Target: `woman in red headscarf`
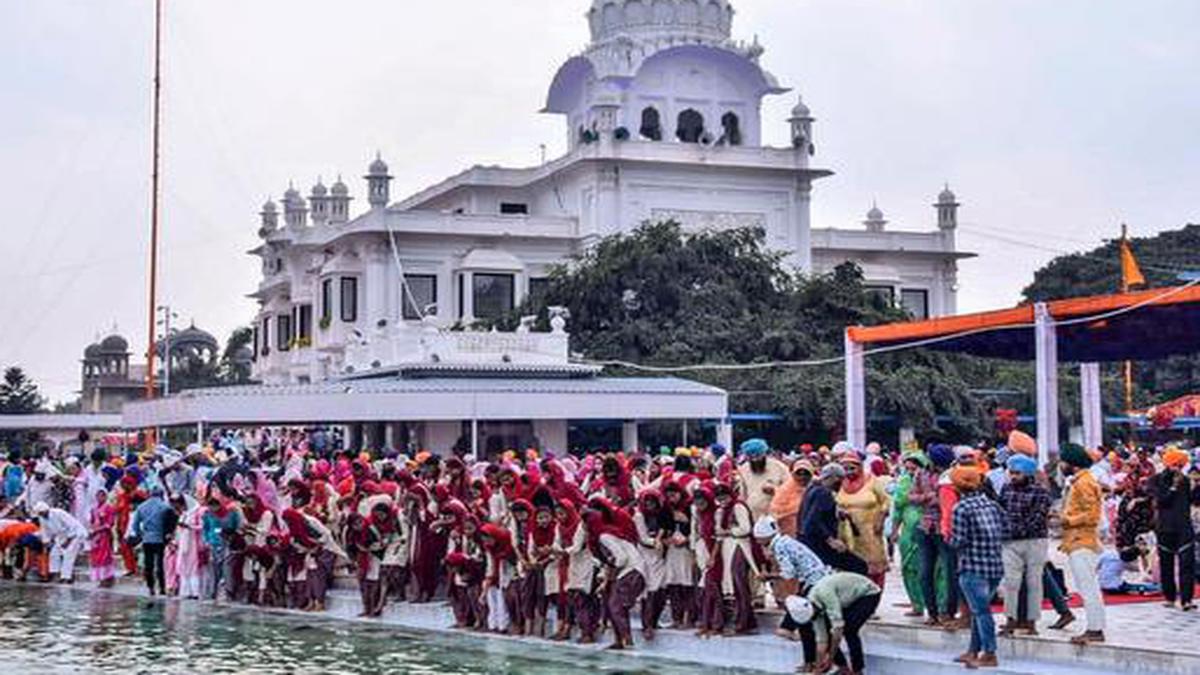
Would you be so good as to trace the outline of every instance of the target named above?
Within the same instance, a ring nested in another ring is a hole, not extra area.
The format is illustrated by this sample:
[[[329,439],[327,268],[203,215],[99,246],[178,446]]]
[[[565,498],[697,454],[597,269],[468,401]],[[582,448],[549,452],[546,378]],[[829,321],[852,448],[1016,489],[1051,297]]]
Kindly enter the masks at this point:
[[[318,573],[315,562],[315,554],[322,546],[320,539],[315,535],[302,512],[293,507],[281,512],[281,518],[287,530],[289,541],[286,557],[288,572],[288,595],[292,607],[313,611],[315,602],[313,591],[314,583],[312,577]]]
[[[531,614],[529,622],[530,634],[539,637],[545,637],[545,630],[548,617],[549,596],[556,594],[559,587],[559,571],[557,565],[553,564],[553,549],[556,528],[553,499],[544,490],[534,497],[539,504],[535,509],[531,526],[526,554],[529,571],[526,579],[527,607]]]
[[[514,581],[516,569],[516,555],[509,529],[493,523],[488,523],[481,526],[479,531],[480,543],[486,555],[486,567],[481,596],[488,609],[487,629],[496,633],[507,633],[510,627],[510,613],[513,609],[505,589]]]
[[[634,643],[631,629],[630,612],[645,591],[645,577],[641,555],[638,549],[636,526],[630,529],[631,522],[623,522],[617,514],[622,512],[616,509],[603,496],[591,499],[585,517],[590,549],[595,558],[603,565],[603,583],[607,614],[614,631],[614,643],[608,648],[616,650],[631,648]]]
[[[530,535],[533,522],[533,507],[529,501],[522,498],[509,503],[509,516],[506,526],[509,531],[516,557],[516,569],[514,579],[505,589],[505,597],[510,609],[510,634],[524,636],[534,615],[530,606],[531,596],[529,585],[531,573],[529,557]]]
[[[409,581],[411,531],[406,520],[400,519],[394,506],[390,501],[381,501],[374,505],[372,511],[372,521],[382,537],[384,549],[381,564],[381,579],[383,583],[383,600],[394,599],[402,602],[407,600],[407,588]]]
[[[128,531],[131,518],[136,506],[148,496],[138,488],[138,479],[133,475],[127,472],[118,482],[115,503],[116,531],[119,535],[119,548],[125,571],[125,576],[138,576],[138,570],[137,558],[134,548],[129,542],[124,535]]]
[[[492,499],[492,490],[486,478],[481,477],[472,480],[466,503],[472,516],[482,523],[490,520],[490,507]]]
[[[664,507],[662,494],[656,489],[645,489],[639,497],[638,508],[633,518],[637,530],[639,547],[645,578],[645,593],[641,607],[641,615],[644,637],[648,640],[653,640],[665,603],[666,596],[665,589],[667,538],[672,530],[671,514]]]
[[[665,483],[663,487],[664,509],[668,515],[666,522],[667,531],[664,536],[666,549],[664,585],[671,608],[672,623],[675,628],[690,628],[695,621],[696,591],[696,563],[690,540],[691,532],[691,499],[683,485],[677,479]]]
[[[544,483],[556,502],[565,499],[569,499],[575,504],[585,504],[584,494],[568,475],[566,470],[558,460],[548,459],[541,462],[544,473]]]
[[[444,535],[435,531],[433,525],[436,519],[436,505],[431,502],[428,489],[422,483],[416,483],[409,490],[406,496],[407,506],[407,517],[411,527],[411,534],[414,544],[412,555],[411,572],[416,583],[416,602],[423,603],[431,601],[436,593],[441,569],[441,561],[444,555],[446,539]]]
[[[267,545],[267,538],[275,528],[275,515],[266,506],[261,498],[256,494],[251,494],[246,500],[243,510],[243,517],[241,532],[245,538],[248,549],[263,550]],[[268,584],[270,571],[264,564],[264,556],[249,554],[244,556],[241,572],[241,579],[251,598],[257,597],[261,599]]]
[[[752,515],[748,506],[737,497],[737,492],[730,484],[721,483],[714,489],[714,498],[717,504],[716,523],[716,536],[719,542],[722,570],[721,590],[724,597],[732,602],[733,626],[725,631],[729,634],[752,634],[756,628],[756,619],[753,609],[751,578],[758,573],[751,547]]]
[[[720,633],[725,625],[721,582],[724,575],[719,543],[716,534],[716,504],[713,488],[708,484],[701,484],[693,494],[692,533],[691,537],[694,555],[701,575],[701,588],[698,606],[699,637],[705,637]]]
[[[476,630],[486,630],[486,616],[480,599],[484,572],[485,555],[478,536],[479,521],[464,510],[462,518],[456,521],[450,534],[446,560],[449,600],[455,616],[455,628],[466,628]]]
[[[355,561],[363,610],[359,616],[366,617],[374,617],[382,614],[383,600],[381,592],[381,563],[384,546],[380,534],[369,518],[354,511],[347,519],[346,541],[348,552]]]
[[[599,614],[593,591],[595,562],[587,545],[588,539],[575,503],[567,498],[557,501],[555,512],[557,526],[555,535],[554,552],[557,558],[558,586],[553,589],[559,627],[552,640],[566,640],[570,638],[573,626],[578,625],[581,632],[580,644],[593,644],[596,640],[596,633],[599,621]]]

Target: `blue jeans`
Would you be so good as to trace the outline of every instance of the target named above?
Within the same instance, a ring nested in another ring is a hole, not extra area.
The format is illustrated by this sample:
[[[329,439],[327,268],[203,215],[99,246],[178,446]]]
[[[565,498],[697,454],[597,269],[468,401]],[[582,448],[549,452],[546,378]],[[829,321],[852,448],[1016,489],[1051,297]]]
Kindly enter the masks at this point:
[[[969,652],[974,653],[982,652],[992,654],[996,653],[996,631],[991,609],[991,602],[1002,579],[986,579],[971,573],[964,572],[959,574],[959,583],[963,596],[971,612],[971,634]]]

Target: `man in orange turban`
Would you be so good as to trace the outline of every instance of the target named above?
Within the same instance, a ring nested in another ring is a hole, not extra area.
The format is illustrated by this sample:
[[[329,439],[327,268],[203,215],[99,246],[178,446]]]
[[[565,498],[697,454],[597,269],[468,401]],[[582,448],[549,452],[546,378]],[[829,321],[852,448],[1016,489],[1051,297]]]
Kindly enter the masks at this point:
[[[1038,451],[1037,443],[1032,437],[1025,433],[1018,430],[1013,430],[1009,435],[1007,446],[1014,452],[1033,457],[1037,457]]]
[[[1191,518],[1191,501],[1192,491],[1191,480],[1183,473],[1190,462],[1190,456],[1185,452],[1171,446],[1162,455],[1164,470],[1152,478],[1152,488],[1156,509],[1155,532],[1159,549],[1160,575],[1163,593],[1168,603],[1172,605],[1178,600],[1185,611],[1192,609],[1195,572],[1192,558],[1195,536]]]

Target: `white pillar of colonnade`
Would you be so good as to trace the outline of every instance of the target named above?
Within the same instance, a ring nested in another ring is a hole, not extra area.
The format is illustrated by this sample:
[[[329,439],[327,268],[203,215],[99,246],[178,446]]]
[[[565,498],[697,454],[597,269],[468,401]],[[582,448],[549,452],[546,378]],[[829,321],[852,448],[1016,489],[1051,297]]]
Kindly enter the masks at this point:
[[[733,424],[731,419],[726,418],[718,424],[716,432],[716,442],[731,453],[733,452],[734,432]]]
[[[848,330],[845,337],[845,375],[846,397],[846,440],[857,448],[865,448],[867,441],[867,432],[865,390],[865,359],[863,345],[853,340]]]
[[[1082,416],[1084,446],[1090,450],[1103,446],[1103,417],[1101,401],[1101,378],[1100,363],[1081,363],[1080,368]]]
[[[637,420],[625,420],[622,424],[622,449],[627,453],[631,454],[637,452],[639,448],[639,432]]]
[[[1059,430],[1058,359],[1056,326],[1045,302],[1034,305],[1034,324],[1038,455],[1039,464],[1045,467],[1051,455],[1057,456],[1060,448]],[[865,369],[864,346],[852,339],[847,329],[845,341],[846,440],[858,448],[865,447],[867,440],[867,414],[865,398]],[[1103,420],[1101,406],[1100,368],[1098,363],[1084,363],[1080,365],[1081,381],[1081,393],[1085,446],[1090,450],[1100,447],[1103,441]]]
[[[1045,303],[1037,303],[1034,307],[1035,370],[1036,390],[1038,460],[1040,466],[1046,466],[1051,453],[1057,456],[1059,448],[1059,413],[1057,336],[1054,322]]]

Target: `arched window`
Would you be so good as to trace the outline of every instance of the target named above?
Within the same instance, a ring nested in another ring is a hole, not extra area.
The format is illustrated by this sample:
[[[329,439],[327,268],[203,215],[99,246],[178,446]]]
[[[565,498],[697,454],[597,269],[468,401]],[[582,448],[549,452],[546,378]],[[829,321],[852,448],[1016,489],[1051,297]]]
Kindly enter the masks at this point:
[[[677,137],[681,142],[688,143],[699,143],[704,133],[704,117],[697,111],[690,108],[681,112],[678,117],[677,124]]]
[[[742,145],[742,134],[740,130],[740,121],[738,116],[732,112],[728,112],[722,116],[721,122],[723,129],[723,134],[717,145],[724,144],[735,146]]]
[[[641,122],[640,135],[648,140],[657,141],[662,141],[662,132],[660,115],[656,108],[651,106],[644,109],[641,116]]]

